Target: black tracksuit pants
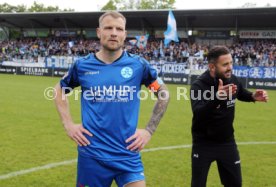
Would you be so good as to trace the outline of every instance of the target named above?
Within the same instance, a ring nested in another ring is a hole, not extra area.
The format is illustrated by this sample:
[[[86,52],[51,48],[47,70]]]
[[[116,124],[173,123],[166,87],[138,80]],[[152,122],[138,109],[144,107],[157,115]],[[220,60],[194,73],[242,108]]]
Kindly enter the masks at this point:
[[[239,153],[236,145],[193,145],[192,150],[192,176],[191,187],[205,187],[210,166],[213,161],[216,161],[220,177],[221,183],[226,187],[242,187],[242,181],[240,161]]]

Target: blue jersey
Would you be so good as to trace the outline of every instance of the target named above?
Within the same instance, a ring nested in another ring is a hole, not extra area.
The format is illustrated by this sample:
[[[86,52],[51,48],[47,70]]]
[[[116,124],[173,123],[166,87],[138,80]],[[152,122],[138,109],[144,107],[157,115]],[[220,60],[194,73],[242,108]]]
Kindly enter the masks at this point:
[[[76,61],[69,70],[68,74],[60,81],[61,87],[68,93],[73,87],[81,86],[81,101],[82,123],[83,127],[92,133],[93,137],[86,136],[90,142],[90,145],[78,147],[79,154],[90,156],[96,159],[103,160],[126,160],[132,158],[140,158],[139,153],[127,150],[126,148],[130,143],[125,143],[125,140],[134,134],[137,128],[139,109],[140,104],[139,93],[142,84],[148,87],[152,84],[156,84],[158,78],[156,70],[150,66],[150,65],[145,59],[138,56],[123,52],[120,58],[111,64],[106,64],[100,60],[93,54],[87,56]]]

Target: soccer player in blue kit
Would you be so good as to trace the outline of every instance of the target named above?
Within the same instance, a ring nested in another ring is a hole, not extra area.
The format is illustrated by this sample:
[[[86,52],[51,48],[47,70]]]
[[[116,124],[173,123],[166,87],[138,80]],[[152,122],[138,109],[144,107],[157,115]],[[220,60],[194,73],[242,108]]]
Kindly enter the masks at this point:
[[[77,179],[76,186],[103,187],[110,187],[114,179],[119,187],[146,187],[143,165],[139,153],[150,140],[166,110],[169,100],[169,93],[166,87],[158,77],[155,69],[153,69],[145,59],[128,53],[123,50],[124,41],[126,37],[126,19],[121,13],[114,11],[110,11],[103,14],[99,19],[99,28],[97,28],[97,35],[100,40],[101,48],[99,52],[87,56],[79,59],[72,65],[68,72],[56,86],[56,95],[55,102],[63,124],[68,136],[78,144],[78,158]],[[139,95],[141,85],[145,85],[158,97],[151,117],[145,129],[137,129],[138,118],[140,102]],[[82,124],[74,124],[70,112],[66,94],[77,86],[81,86],[81,102]]]

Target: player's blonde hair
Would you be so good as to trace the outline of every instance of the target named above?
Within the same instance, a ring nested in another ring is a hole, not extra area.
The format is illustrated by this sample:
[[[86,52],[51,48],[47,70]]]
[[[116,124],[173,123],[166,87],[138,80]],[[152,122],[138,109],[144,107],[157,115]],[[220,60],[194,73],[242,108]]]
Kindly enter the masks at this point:
[[[103,20],[106,16],[112,16],[114,18],[122,18],[124,21],[126,25],[126,18],[120,13],[116,11],[108,11],[106,12],[100,16],[99,21],[99,25],[100,27]]]

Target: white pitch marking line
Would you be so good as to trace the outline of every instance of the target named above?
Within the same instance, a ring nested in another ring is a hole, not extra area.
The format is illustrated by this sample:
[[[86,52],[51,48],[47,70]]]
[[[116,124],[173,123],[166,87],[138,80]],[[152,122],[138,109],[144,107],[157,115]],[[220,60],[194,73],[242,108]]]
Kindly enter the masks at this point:
[[[53,168],[60,166],[72,164],[77,162],[77,159],[72,159],[74,160],[70,160],[54,163],[52,163],[42,166],[35,167],[28,169],[17,171],[2,175],[0,175],[0,180],[6,179],[22,175],[34,172],[41,170]],[[168,150],[186,148],[190,148],[193,146],[191,145],[177,145],[175,146],[159,147],[155,148],[151,148],[142,150],[141,152],[150,152],[162,150]],[[276,142],[239,142],[238,145],[267,145],[276,144]]]
[[[51,163],[43,166],[34,167],[29,169],[17,171],[9,173],[4,175],[0,175],[0,180],[6,179],[14,177],[25,174],[41,170],[48,169],[64,165],[68,165],[76,162],[78,160],[76,159],[72,159],[74,160],[69,160],[55,163]]]

